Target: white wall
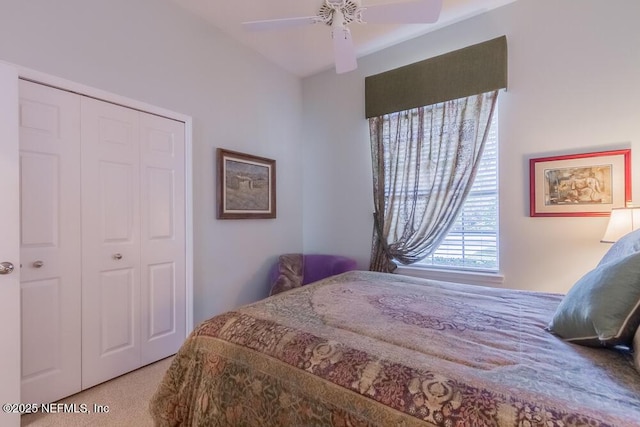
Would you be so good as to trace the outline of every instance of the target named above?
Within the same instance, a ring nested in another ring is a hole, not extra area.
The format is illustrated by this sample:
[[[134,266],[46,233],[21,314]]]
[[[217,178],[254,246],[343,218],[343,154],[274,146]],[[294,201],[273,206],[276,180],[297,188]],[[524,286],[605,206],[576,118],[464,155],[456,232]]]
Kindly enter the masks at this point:
[[[194,121],[193,156],[194,214],[194,319],[196,323],[211,316],[268,295],[267,269],[279,253],[302,249],[302,192],[300,155],[301,87],[299,79],[281,70],[166,0],[55,0],[0,0],[0,60],[16,64],[171,110],[192,116]],[[215,147],[225,148],[276,159],[278,218],[273,220],[215,220]]]
[[[607,223],[607,218],[529,218],[528,158],[631,147],[634,153],[640,149],[640,48],[640,27],[636,22],[640,14],[640,3],[636,0],[519,0],[513,3],[360,59],[358,71],[338,76],[331,70],[303,80],[303,133],[305,137],[304,248],[307,252],[334,252],[356,257],[363,269],[368,267],[372,225],[372,200],[370,154],[367,123],[364,117],[364,77],[503,35],[507,36],[509,56],[509,88],[500,94],[500,261],[506,287],[565,293],[576,280],[593,267],[610,246],[599,242]],[[632,154],[635,201],[640,204],[640,155]]]

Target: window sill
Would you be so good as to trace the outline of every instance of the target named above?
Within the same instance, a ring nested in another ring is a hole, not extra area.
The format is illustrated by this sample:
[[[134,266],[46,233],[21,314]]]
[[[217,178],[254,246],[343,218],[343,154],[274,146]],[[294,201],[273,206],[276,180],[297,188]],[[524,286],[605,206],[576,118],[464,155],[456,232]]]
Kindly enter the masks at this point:
[[[498,273],[486,273],[474,271],[450,270],[433,269],[421,267],[398,266],[394,273],[427,279],[444,281],[458,283],[492,286],[501,285],[504,281],[504,276]]]

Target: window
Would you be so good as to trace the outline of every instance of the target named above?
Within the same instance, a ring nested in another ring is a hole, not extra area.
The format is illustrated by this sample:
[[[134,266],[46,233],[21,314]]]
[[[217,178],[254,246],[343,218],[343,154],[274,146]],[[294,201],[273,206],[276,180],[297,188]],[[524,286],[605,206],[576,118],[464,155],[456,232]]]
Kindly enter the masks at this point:
[[[472,187],[457,219],[445,239],[434,253],[412,266],[434,268],[472,270],[477,270],[485,272],[497,272],[499,267],[498,250],[498,116],[498,106],[496,105],[489,132],[476,177]]]

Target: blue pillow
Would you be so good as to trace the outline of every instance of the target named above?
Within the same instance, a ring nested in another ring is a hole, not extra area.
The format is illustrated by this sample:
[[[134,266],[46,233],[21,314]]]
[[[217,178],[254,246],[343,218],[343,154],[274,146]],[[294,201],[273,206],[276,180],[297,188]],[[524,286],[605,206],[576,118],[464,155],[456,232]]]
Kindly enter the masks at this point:
[[[578,344],[590,346],[611,346],[622,345],[631,346],[634,334],[640,323],[640,251],[623,258],[601,264],[581,278],[570,290],[560,303],[547,329],[565,340]]]

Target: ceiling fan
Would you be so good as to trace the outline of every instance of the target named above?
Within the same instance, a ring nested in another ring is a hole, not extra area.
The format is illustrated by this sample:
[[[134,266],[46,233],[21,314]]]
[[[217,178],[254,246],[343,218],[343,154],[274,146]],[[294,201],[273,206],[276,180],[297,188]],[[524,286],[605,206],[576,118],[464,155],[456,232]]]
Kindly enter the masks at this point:
[[[290,28],[313,24],[323,23],[331,27],[336,72],[340,74],[357,69],[356,54],[348,25],[352,23],[405,24],[433,23],[437,21],[441,10],[443,0],[417,0],[367,6],[361,5],[361,0],[325,0],[315,16],[311,16],[244,22],[243,25],[247,30],[256,31]]]

